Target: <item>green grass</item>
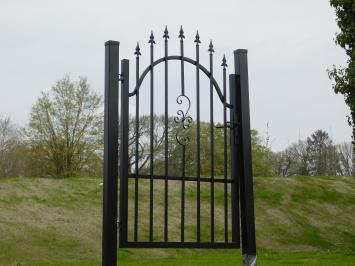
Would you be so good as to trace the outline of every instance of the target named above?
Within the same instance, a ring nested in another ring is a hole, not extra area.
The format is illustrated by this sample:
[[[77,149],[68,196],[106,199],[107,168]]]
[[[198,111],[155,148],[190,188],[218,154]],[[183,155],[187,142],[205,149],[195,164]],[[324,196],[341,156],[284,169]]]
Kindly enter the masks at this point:
[[[0,265],[52,265],[100,265],[101,251],[102,189],[100,178],[75,178],[59,179],[37,178],[0,178]],[[282,178],[278,177],[254,178],[256,226],[259,265],[355,265],[355,179],[350,177],[301,177]],[[119,249],[119,265],[226,265],[241,265],[240,250],[229,250]],[[169,236],[171,240],[178,240],[180,232],[180,183],[172,180],[169,184]],[[196,185],[186,182],[186,239],[193,241],[196,233],[195,218]],[[155,184],[154,215],[157,219],[154,228],[156,241],[162,239],[163,209],[163,183]],[[202,213],[201,222],[203,239],[207,241],[210,233],[209,222],[209,184],[203,184],[201,198]],[[216,240],[223,240],[223,185],[215,185],[216,222]],[[139,216],[148,218],[149,194],[149,180],[140,182],[139,207]],[[141,218],[139,225],[139,240],[148,239],[148,219]],[[129,190],[129,208],[133,208],[133,186]],[[131,211],[128,219],[132,222],[133,216]]]
[[[218,265],[233,266],[242,265],[241,260],[241,256],[239,252],[214,252],[198,251],[194,250],[194,254],[187,254],[181,253],[163,257],[146,258],[134,259],[130,258],[135,252],[127,256],[124,251],[120,250],[119,255],[118,265],[127,266],[144,266],[148,265],[157,266],[178,266],[182,265],[187,266],[214,266]],[[270,265],[277,266],[292,265],[329,266],[340,265],[344,266],[349,265],[354,265],[354,261],[355,257],[354,253],[339,252],[325,253],[311,253],[262,253],[258,255],[258,265]],[[94,266],[101,265],[99,261],[66,261],[49,262],[38,262],[26,264],[28,266]]]

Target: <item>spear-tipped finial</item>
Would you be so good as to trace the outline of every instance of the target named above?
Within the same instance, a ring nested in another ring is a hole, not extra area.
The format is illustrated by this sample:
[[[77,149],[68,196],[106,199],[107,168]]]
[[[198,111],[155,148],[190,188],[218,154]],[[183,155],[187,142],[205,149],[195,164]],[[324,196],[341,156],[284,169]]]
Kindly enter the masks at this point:
[[[138,57],[141,55],[140,51],[139,42],[137,42],[137,43],[134,54]]]
[[[211,40],[209,45],[209,49],[208,50],[210,53],[211,54],[214,52],[212,40]]]
[[[195,37],[195,41],[194,42],[198,45],[200,42],[201,44],[200,38],[198,30]]]
[[[226,62],[225,53],[222,60],[222,62],[221,66],[223,66],[225,68],[228,66]]]
[[[152,30],[151,33],[150,38],[148,43],[152,44],[151,45],[151,47],[154,43],[155,44],[153,32]]]
[[[179,32],[179,36],[177,37],[181,38],[181,40],[185,38],[184,33],[182,26],[181,27]]]
[[[164,32],[163,38],[166,40],[169,39],[168,30],[166,25]]]

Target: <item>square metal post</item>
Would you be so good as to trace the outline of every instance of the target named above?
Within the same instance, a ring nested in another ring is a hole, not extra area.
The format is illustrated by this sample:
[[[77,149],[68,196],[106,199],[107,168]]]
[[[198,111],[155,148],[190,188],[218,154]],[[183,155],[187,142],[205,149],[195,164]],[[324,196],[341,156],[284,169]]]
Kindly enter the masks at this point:
[[[251,150],[251,138],[250,121],[249,98],[248,72],[247,55],[247,50],[243,49],[239,49],[234,52],[235,71],[237,80],[236,93],[236,108],[238,123],[238,146],[237,150],[239,163],[238,164],[238,171],[240,175],[240,196],[241,218],[242,243],[243,265],[256,265],[256,251],[255,228],[254,206],[253,191],[252,155]]]
[[[121,80],[122,84],[121,89],[121,95],[120,134],[120,201],[119,234],[119,242],[120,246],[125,246],[128,240],[127,235],[128,227],[127,229],[128,215],[128,174],[129,166],[128,149],[129,119],[129,60],[123,59],[121,62]]]
[[[117,199],[118,183],[117,179],[118,175],[118,84],[119,62],[119,42],[113,41],[109,41],[105,43],[105,76],[104,121],[104,175],[103,198],[103,220],[102,243],[102,266],[115,266],[117,262]]]

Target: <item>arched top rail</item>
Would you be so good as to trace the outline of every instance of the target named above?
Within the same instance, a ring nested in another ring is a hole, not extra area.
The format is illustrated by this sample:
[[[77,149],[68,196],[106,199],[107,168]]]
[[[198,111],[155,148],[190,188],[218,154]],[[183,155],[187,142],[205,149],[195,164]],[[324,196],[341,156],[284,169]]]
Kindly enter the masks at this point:
[[[198,67],[208,78],[212,79],[212,82],[220,99],[222,103],[225,103],[225,106],[231,109],[233,108],[233,105],[229,103],[225,102],[225,97],[222,93],[220,88],[216,80],[206,68],[196,61],[192,59],[186,57],[180,56],[166,56],[168,57],[163,57],[155,61],[144,70],[139,79],[138,83],[135,88],[133,92],[129,93],[129,97],[135,96],[140,87],[145,77],[149,72],[152,68],[160,63],[171,60],[178,60],[187,62]]]

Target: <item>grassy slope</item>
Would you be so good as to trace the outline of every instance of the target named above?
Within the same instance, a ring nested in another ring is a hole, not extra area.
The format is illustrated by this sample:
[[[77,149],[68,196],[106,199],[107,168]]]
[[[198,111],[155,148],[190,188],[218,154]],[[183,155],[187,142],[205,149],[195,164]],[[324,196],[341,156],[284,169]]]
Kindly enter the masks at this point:
[[[101,238],[101,179],[83,178],[61,179],[57,180],[36,178],[9,178],[0,180],[0,265],[78,265],[99,265]],[[256,222],[260,263],[266,265],[285,265],[289,264],[302,265],[350,265],[354,261],[355,239],[355,178],[331,177],[293,177],[291,178],[255,178]],[[120,250],[119,257],[122,261],[121,265],[182,265],[220,265],[223,260],[223,265],[235,265],[240,262],[240,252],[233,250]],[[171,217],[169,224],[172,239],[177,238],[179,234],[179,202],[174,197],[180,194],[178,184],[171,183],[170,188],[171,195],[170,202]],[[195,189],[192,185],[187,187],[187,238],[193,239],[195,229],[193,225]],[[202,195],[203,216],[202,231],[207,239],[209,231],[208,222],[208,192]],[[217,225],[223,223],[223,206],[222,187],[216,189],[216,213],[221,215],[216,220]],[[140,206],[139,215],[146,215],[148,200],[144,195],[148,190],[147,184],[141,183]],[[156,185],[155,217],[161,217],[162,207],[161,186]],[[146,221],[142,221],[139,226],[142,231],[140,235],[141,240],[147,237],[146,231],[147,225]],[[161,232],[161,222],[157,221],[155,228],[156,232]],[[155,239],[159,240],[162,236],[158,233]],[[221,236],[221,232],[217,232],[217,238]]]

